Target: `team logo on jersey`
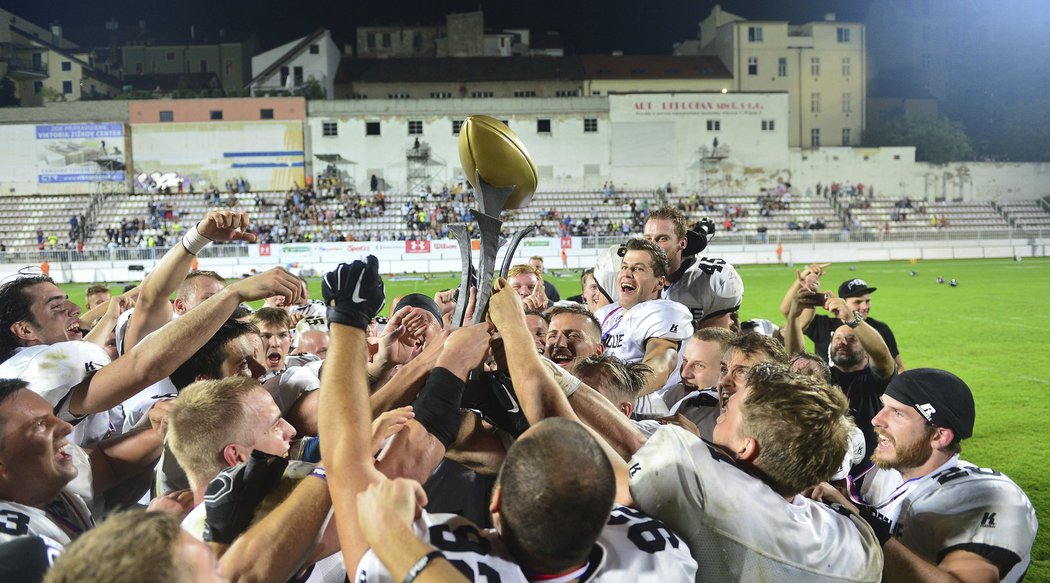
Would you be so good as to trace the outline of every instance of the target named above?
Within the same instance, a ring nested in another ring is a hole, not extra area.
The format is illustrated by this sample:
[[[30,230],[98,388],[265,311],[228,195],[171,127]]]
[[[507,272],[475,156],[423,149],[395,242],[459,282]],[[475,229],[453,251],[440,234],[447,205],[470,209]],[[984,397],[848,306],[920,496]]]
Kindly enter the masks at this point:
[[[981,523],[981,527],[995,528],[995,518],[997,513],[993,512],[985,512],[982,518]]]
[[[629,477],[632,477],[638,473],[641,469],[640,463],[635,463],[629,467]]]
[[[621,346],[624,334],[606,334],[603,340],[605,347],[610,349],[617,348]]]
[[[932,416],[936,413],[936,409],[929,403],[919,404],[915,405],[916,408],[921,415],[925,418],[927,422],[932,422]]]

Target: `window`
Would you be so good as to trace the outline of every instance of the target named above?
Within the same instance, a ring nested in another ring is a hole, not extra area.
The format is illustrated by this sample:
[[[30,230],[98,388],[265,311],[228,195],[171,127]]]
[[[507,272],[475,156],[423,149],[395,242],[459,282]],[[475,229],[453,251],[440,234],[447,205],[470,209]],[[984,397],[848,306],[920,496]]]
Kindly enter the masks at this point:
[[[43,86],[43,82],[41,81],[34,81],[33,85],[33,89],[34,95],[38,95],[42,92]]]
[[[260,109],[260,119],[270,119],[270,120],[274,119],[274,110],[269,108],[264,109]]]
[[[811,57],[810,61],[811,69],[811,75],[816,76],[820,76],[820,57]]]
[[[319,45],[315,44],[311,44],[309,48],[309,54],[311,54],[315,55],[319,54]]]
[[[843,113],[849,114],[852,110],[851,103],[851,93],[847,92],[842,94],[842,109]]]
[[[390,33],[383,33],[381,39],[382,37],[382,48],[391,48],[391,37]]]
[[[159,111],[159,122],[173,122],[174,118],[173,111]]]
[[[166,60],[170,61],[174,61],[175,59],[175,53],[173,52],[167,52],[166,55]]]
[[[748,42],[763,42],[763,31],[762,27],[757,26],[753,26],[748,28]]]
[[[322,122],[322,137],[334,137],[338,136],[338,122]]]
[[[199,70],[203,73],[208,72],[208,64],[207,60],[203,59],[202,58],[199,62],[200,69]]]
[[[387,99],[410,99],[410,95],[407,93],[401,92],[399,93],[391,93],[387,95]]]
[[[352,92],[350,98],[350,99],[355,100],[362,100],[367,99],[367,94],[360,93],[356,92]]]
[[[61,70],[64,71],[71,71],[71,62],[69,61],[63,61],[61,64]]]
[[[72,81],[62,81],[62,90],[63,94],[73,94],[73,85]]]
[[[421,120],[409,120],[408,123],[408,135],[423,135],[423,125]]]
[[[463,122],[460,120],[452,120],[452,134],[456,136],[460,134],[461,127]]]
[[[551,134],[551,123],[550,119],[537,119],[537,133]]]
[[[757,57],[750,57],[748,60],[748,74],[753,76],[758,74],[758,61]]]
[[[812,128],[811,131],[811,147],[815,148],[820,146],[820,128]]]
[[[222,120],[223,118],[223,111],[221,110],[211,110],[210,113],[210,119],[213,120]]]
[[[304,81],[304,77],[303,68],[300,66],[294,66],[293,69],[293,81],[295,86],[301,86]]]
[[[514,90],[513,93],[513,97],[536,97],[536,92],[532,90]]]
[[[852,145],[851,142],[851,137],[852,135],[851,128],[842,128],[842,146],[848,146]]]
[[[373,50],[376,48],[376,41],[374,32],[368,32],[367,35],[367,39],[366,41],[368,49]]]
[[[290,69],[286,66],[282,66],[280,69],[280,83],[282,87],[286,87],[288,79],[290,75]]]
[[[775,120],[761,120],[761,127],[762,131],[771,132],[775,130]]]
[[[706,126],[708,131],[720,131],[721,127],[720,120],[706,120]]]
[[[584,133],[596,133],[598,130],[598,120],[595,118],[585,118],[583,121]]]
[[[556,90],[555,95],[557,97],[576,97],[580,95],[579,90]]]
[[[377,136],[381,135],[381,131],[380,122],[366,122],[366,136]]]
[[[422,34],[418,31],[413,33],[413,49],[416,51],[420,51],[422,48]]]
[[[851,76],[851,59],[848,57],[844,57],[842,60],[842,74],[845,78]]]
[[[811,95],[811,113],[820,113],[820,92],[812,92]]]
[[[837,41],[840,43],[849,43],[851,40],[851,29],[844,27],[837,27]]]
[[[430,92],[430,98],[435,99],[450,99],[452,96],[451,92]]]
[[[787,58],[782,57],[778,59],[778,77],[787,77]]]
[[[494,93],[491,91],[473,91],[470,96],[473,98],[490,98],[494,97]]]

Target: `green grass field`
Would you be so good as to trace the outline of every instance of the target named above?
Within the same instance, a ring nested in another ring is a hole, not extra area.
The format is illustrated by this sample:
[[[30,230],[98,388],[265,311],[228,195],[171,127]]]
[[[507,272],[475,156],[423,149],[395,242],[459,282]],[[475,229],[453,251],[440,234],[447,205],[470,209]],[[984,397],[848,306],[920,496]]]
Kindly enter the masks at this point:
[[[935,367],[955,372],[973,389],[977,408],[977,421],[974,436],[964,443],[963,458],[981,466],[994,468],[1010,476],[1027,492],[1043,525],[1050,524],[1050,472],[1047,468],[1046,428],[1050,413],[1050,352],[1047,348],[1047,332],[1050,328],[1050,303],[1045,299],[1050,285],[1050,259],[1031,259],[1021,262],[994,260],[863,263],[853,265],[831,265],[823,287],[834,292],[842,281],[858,276],[879,289],[873,296],[872,314],[892,326],[906,368]],[[784,266],[739,266],[746,287],[741,319],[766,318],[779,323],[778,303],[794,275],[794,269]],[[424,280],[387,280],[388,297],[414,292],[429,293],[457,285],[457,279],[446,275]],[[1037,539],[1027,581],[1050,581],[1050,534],[1042,531]],[[576,274],[551,279],[564,296],[580,293]],[[84,284],[62,286],[75,302],[83,303]],[[935,283],[937,276],[960,281],[958,287]],[[320,298],[320,280],[311,281],[311,297]]]

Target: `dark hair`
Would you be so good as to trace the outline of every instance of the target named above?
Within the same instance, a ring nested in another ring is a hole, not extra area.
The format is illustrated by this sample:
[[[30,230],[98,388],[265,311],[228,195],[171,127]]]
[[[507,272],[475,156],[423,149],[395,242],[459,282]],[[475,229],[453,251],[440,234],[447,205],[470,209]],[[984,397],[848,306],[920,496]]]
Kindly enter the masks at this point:
[[[585,306],[581,304],[557,304],[546,311],[549,323],[554,317],[563,314],[572,314],[580,316],[589,321],[593,326],[596,337],[600,338],[602,333],[601,325],[593,313]]]
[[[687,229],[687,223],[685,215],[677,208],[669,206],[665,206],[652,210],[646,220],[647,223],[650,220],[668,220],[672,222],[674,226],[675,235],[680,239],[685,238]]]
[[[579,564],[585,560],[609,518],[615,496],[615,478],[612,467],[600,445],[579,423],[559,418],[548,418],[533,426],[528,435],[515,441],[507,453],[498,478],[502,523],[501,538],[521,564],[531,569],[546,572],[557,572]]]
[[[752,356],[759,353],[764,354],[769,360],[786,365],[788,359],[787,355],[780,343],[771,337],[759,334],[743,334],[734,336],[723,346],[726,352],[733,350],[740,351],[746,356]]]
[[[200,376],[218,380],[222,378],[221,371],[221,366],[228,355],[226,345],[232,340],[248,333],[257,333],[258,329],[252,324],[243,322],[233,319],[229,319],[220,328],[198,351],[183,363],[170,375],[170,379],[176,388],[180,390],[192,383]]]
[[[111,293],[111,292],[108,286],[104,284],[93,284],[87,288],[85,292],[85,296],[89,296],[94,294],[103,293]]]
[[[13,378],[15,379],[0,379],[0,403],[2,403],[12,396],[18,391],[28,387],[28,382],[21,379]]]
[[[650,254],[653,271],[656,277],[666,277],[669,273],[667,257],[666,253],[656,243],[643,239],[638,239],[632,238],[627,241],[624,252],[631,251],[645,251]]]
[[[258,327],[265,325],[274,325],[279,326],[285,329],[292,329],[292,323],[291,317],[285,309],[272,307],[263,307],[253,313],[250,319],[252,324]]]
[[[550,322],[550,317],[547,312],[531,309],[527,309],[529,310],[525,310],[525,316],[534,316],[539,317],[545,321],[548,325]]]
[[[34,298],[26,293],[26,289],[35,285],[43,283],[54,283],[48,276],[25,276],[8,282],[0,286],[0,361],[5,360],[22,344],[20,340],[11,329],[14,323],[25,320],[37,327],[38,324],[31,311]]]

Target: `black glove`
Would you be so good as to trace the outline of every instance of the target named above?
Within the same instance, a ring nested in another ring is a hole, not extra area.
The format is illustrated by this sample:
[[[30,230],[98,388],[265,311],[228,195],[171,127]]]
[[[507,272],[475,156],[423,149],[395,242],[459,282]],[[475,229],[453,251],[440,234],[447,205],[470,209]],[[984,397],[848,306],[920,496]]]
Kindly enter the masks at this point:
[[[478,411],[485,420],[516,438],[530,427],[518,402],[509,376],[499,371],[476,373],[472,374],[467,384],[462,400],[462,408]]]
[[[224,470],[209,483],[204,499],[206,517],[203,537],[204,541],[230,544],[248,528],[257,507],[267,495],[277,487],[288,463],[286,458],[275,456],[255,450],[247,462]]]
[[[379,274],[378,259],[371,254],[367,258],[367,263],[357,260],[350,264],[342,263],[334,270],[325,274],[322,284],[322,292],[327,311],[328,322],[352,326],[365,330],[385,303],[385,291],[384,284]]]

